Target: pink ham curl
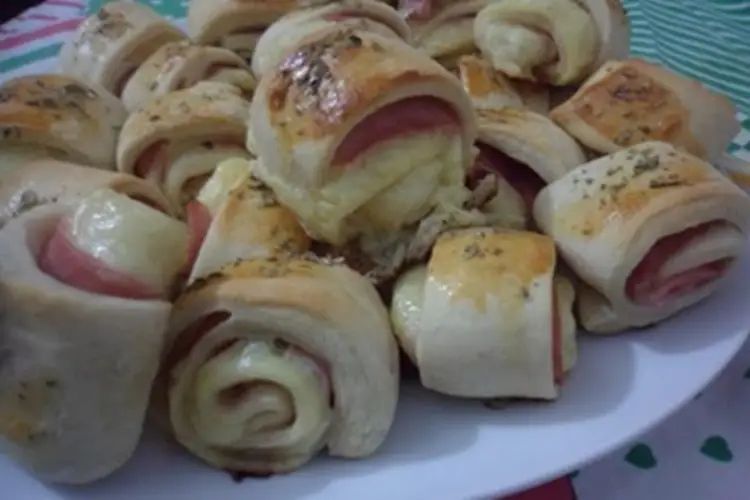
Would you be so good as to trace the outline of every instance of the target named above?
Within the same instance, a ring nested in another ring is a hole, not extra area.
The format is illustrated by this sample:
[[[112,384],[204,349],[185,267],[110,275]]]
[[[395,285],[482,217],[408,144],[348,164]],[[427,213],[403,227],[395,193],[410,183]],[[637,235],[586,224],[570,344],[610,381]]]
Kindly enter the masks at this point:
[[[404,17],[408,20],[424,21],[428,20],[432,17],[434,8],[433,1],[435,0],[399,0],[399,11],[403,13]]]
[[[481,143],[476,143],[479,152],[475,158],[475,162],[468,180],[469,185],[475,184],[490,172],[501,176],[514,190],[520,194],[526,205],[527,214],[530,214],[535,200],[541,190],[546,186],[546,182],[530,168],[502,152],[488,145]]]
[[[51,236],[43,246],[38,257],[38,266],[41,271],[63,283],[77,289],[101,295],[131,299],[156,299],[161,297],[161,292],[126,274],[110,268],[93,256],[79,249],[71,242],[68,224],[64,220],[60,220],[55,227]]]
[[[441,130],[451,133],[458,133],[460,129],[460,119],[455,109],[446,101],[430,96],[419,96],[405,99],[386,105],[367,117],[356,125],[337,148],[332,162],[333,166],[344,167],[376,145],[401,136]]]
[[[126,274],[111,268],[93,256],[75,246],[70,239],[70,231],[67,222],[61,219],[56,225],[51,236],[42,247],[38,260],[38,265],[41,271],[63,283],[80,290],[102,295],[123,298],[144,300],[163,298],[164,293]],[[187,205],[187,219],[189,235],[188,256],[185,275],[192,269],[211,222],[210,211],[196,200]]]
[[[711,221],[662,238],[655,244],[632,272],[626,283],[626,294],[634,303],[648,306],[661,307],[676,299],[712,282],[723,276],[733,261],[732,257],[713,261],[668,277],[660,276],[662,268],[670,257],[687,247],[695,240],[706,234],[712,228],[727,224],[723,221]]]

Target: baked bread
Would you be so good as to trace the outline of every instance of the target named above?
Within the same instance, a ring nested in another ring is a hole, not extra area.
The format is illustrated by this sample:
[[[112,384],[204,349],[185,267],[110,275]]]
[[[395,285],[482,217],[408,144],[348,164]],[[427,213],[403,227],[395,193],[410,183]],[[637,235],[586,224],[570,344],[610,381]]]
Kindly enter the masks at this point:
[[[536,197],[544,186],[562,177],[575,168],[587,161],[585,154],[575,141],[547,117],[526,109],[507,107],[499,109],[480,109],[478,113],[479,135],[477,143],[479,153],[475,159],[474,168],[500,175],[521,195],[524,200],[529,213]]]
[[[171,213],[171,204],[156,186],[132,175],[116,172],[105,171],[49,159],[32,162],[0,177],[0,228],[10,219],[40,205],[52,203],[70,203],[80,199],[100,189],[108,189],[131,198],[168,214]]]
[[[152,100],[142,108],[129,116],[122,129],[117,149],[117,170],[147,179],[159,186],[178,209],[183,209],[194,197],[219,163],[225,159],[237,157],[250,157],[244,146],[249,103],[243,99],[240,89],[228,84],[217,82],[201,82],[190,88],[172,92]]]
[[[74,33],[62,47],[59,57],[60,71],[77,78],[91,85],[100,85],[119,98],[131,76],[152,53],[167,43],[186,39],[185,34],[148,7],[139,3],[116,0],[108,2],[97,12],[82,22]]]
[[[599,36],[595,20],[583,6],[574,0],[504,0],[500,2],[491,2],[477,14],[474,25],[474,33],[477,46],[495,69],[511,77],[557,85],[564,85],[580,81],[590,74],[599,55]]]
[[[198,254],[188,283],[218,271],[224,266],[240,259],[263,258],[304,254],[310,249],[311,241],[290,211],[278,203],[272,191],[253,175],[251,162],[233,158],[221,163],[197,197],[197,201],[203,203],[211,212],[211,222]]]
[[[579,299],[580,320],[586,330],[605,333],[630,327],[646,326],[663,320],[711,295],[745,250],[750,222],[750,197],[709,164],[666,143],[648,142],[612,154],[581,166],[546,187],[537,197],[534,207],[534,217],[540,229],[554,239],[563,258],[580,279],[598,293],[582,293]]]
[[[250,64],[255,46],[262,33],[272,24],[284,15],[302,8],[323,5],[332,0],[190,0],[187,15],[187,30],[193,41],[199,44],[224,47],[235,52]]]
[[[153,382],[157,372],[171,307],[166,300],[181,263],[180,252],[184,255],[188,236],[183,224],[137,202],[108,190],[97,191],[75,204],[56,204],[39,207],[14,218],[0,232],[0,251],[4,263],[0,268],[0,291],[5,306],[1,322],[3,361],[0,367],[0,450],[43,480],[58,483],[82,484],[101,479],[121,467],[132,456],[140,437]]]
[[[122,93],[122,100],[127,109],[134,111],[140,108],[156,97],[162,96],[172,91],[186,89],[202,81],[214,81],[227,83],[236,86],[248,100],[252,97],[255,81],[246,62],[236,54],[223,48],[196,45],[186,41],[165,43],[151,55],[132,75]]]
[[[555,278],[556,255],[554,242],[546,236],[534,233],[483,228],[474,228],[444,234],[437,242],[427,265],[416,267],[400,277],[395,286],[391,310],[392,324],[403,348],[419,369],[421,381],[425,387],[448,395],[477,398],[513,398],[556,399],[565,372],[575,362],[575,356],[568,355],[569,367],[563,365],[563,338],[575,346],[575,323],[572,317],[572,290],[564,280]],[[563,335],[563,326],[569,330]]]
[[[415,46],[448,68],[453,69],[459,57],[477,52],[474,35],[474,18],[480,10],[488,4],[489,0],[430,0],[412,8],[405,7],[406,16],[413,33],[413,38]]]
[[[29,75],[8,80],[0,86],[0,174],[22,166],[34,160],[52,158],[107,170],[114,170],[114,154],[119,132],[126,116],[125,110],[116,98],[100,87],[92,88],[71,77],[55,75]]]
[[[364,277],[343,266],[296,259],[271,259],[243,260],[191,285],[175,304],[161,380],[156,389],[176,440],[193,454],[212,466],[241,474],[265,476],[297,469],[326,447],[330,455],[347,458],[370,456],[382,444],[393,422],[399,391],[399,369],[397,347],[390,329],[387,312],[373,286]]]
[[[740,130],[733,103],[727,98],[706,88],[702,84],[657,65],[638,59],[633,58],[621,61],[609,61],[585,82],[573,96],[550,112],[550,117],[585,146],[597,152],[607,154],[647,141],[662,141],[671,143],[695,155],[712,162],[719,158]]]
[[[392,36],[400,38],[408,43],[411,37],[410,28],[396,10],[382,2],[374,0],[342,0],[325,5],[291,12],[272,24],[259,38],[252,59],[253,72],[259,77],[282,62],[290,52],[294,50],[301,41],[318,31],[336,26],[350,28],[357,32],[361,31],[374,32],[384,36]]]
[[[472,145],[476,136],[476,123],[471,104],[457,79],[438,64],[396,38],[341,28],[322,31],[301,45],[274,71],[261,78],[251,106],[250,130],[259,158],[257,176],[272,189],[282,204],[290,208],[313,238],[335,245],[341,245],[358,238],[377,240],[418,221],[439,204],[461,205],[468,194],[462,182],[472,158]]]

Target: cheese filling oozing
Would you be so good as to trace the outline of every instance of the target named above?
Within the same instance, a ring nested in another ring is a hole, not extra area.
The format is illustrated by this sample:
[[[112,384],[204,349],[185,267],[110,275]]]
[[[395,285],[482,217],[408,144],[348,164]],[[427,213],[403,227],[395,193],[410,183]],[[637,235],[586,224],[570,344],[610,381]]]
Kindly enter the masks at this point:
[[[210,175],[222,161],[233,158],[245,158],[250,157],[244,148],[239,145],[208,141],[200,145],[191,144],[189,145],[177,144],[171,149],[169,157],[173,158],[166,170],[162,187],[165,194],[169,199],[180,206],[185,206],[190,200],[194,199],[197,193]],[[194,179],[198,179],[197,183],[190,183]]]
[[[231,158],[220,163],[202,187],[196,198],[201,203],[214,215],[226,199],[230,191],[249,178],[251,174],[251,162],[242,158]]]
[[[376,147],[361,156],[355,165],[307,199],[312,205],[309,210],[315,214],[313,227],[332,243],[340,243],[358,234],[369,231],[377,232],[396,229],[416,221],[427,213],[437,202],[442,191],[463,187],[462,137],[453,133],[438,132],[418,133],[394,139]]]
[[[188,417],[197,436],[206,445],[233,449],[244,448],[284,448],[284,453],[309,453],[322,445],[323,438],[332,418],[330,384],[326,375],[318,364],[302,352],[289,347],[262,341],[236,342],[207,361],[197,369],[188,399],[191,406],[185,410],[192,412]]]
[[[70,242],[76,248],[94,258],[111,269],[133,278],[160,291],[169,290],[178,274],[186,263],[188,239],[187,229],[184,224],[125,196],[109,190],[102,190],[94,193],[81,202],[78,206],[64,221],[66,225]]]

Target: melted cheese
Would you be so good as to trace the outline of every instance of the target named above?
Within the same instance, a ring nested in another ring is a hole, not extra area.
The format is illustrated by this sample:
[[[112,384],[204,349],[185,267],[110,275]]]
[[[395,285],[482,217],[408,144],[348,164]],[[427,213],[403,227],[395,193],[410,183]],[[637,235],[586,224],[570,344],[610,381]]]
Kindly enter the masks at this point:
[[[417,337],[423,309],[424,293],[427,277],[427,266],[421,265],[408,271],[399,277],[394,287],[390,311],[390,315],[394,332],[402,347],[412,361],[416,363],[416,353]]]
[[[160,290],[168,290],[187,260],[188,231],[184,224],[132,199],[109,190],[99,190],[85,198],[66,219],[71,243],[81,250],[113,269],[133,277]]]
[[[175,156],[172,165],[168,168],[162,188],[166,196],[177,206],[184,206],[189,200],[190,193],[184,193],[185,184],[190,180],[211,174],[222,161],[232,158],[248,158],[249,156],[243,148],[236,146],[217,144],[210,149],[200,146],[180,148],[179,145],[175,145],[175,149],[182,149],[181,153]]]
[[[560,331],[561,339],[562,366],[565,373],[571,371],[575,366],[577,362],[577,323],[572,310],[575,299],[575,289],[568,279],[561,276],[555,276],[554,283],[561,329]]]
[[[305,454],[320,442],[331,421],[328,384],[309,358],[272,348],[267,342],[239,342],[204,363],[198,371],[192,388],[193,412],[190,419],[197,434],[207,444],[215,446],[241,447],[290,446]],[[245,385],[246,391],[232,391]],[[232,397],[225,396],[228,392],[235,393]]]
[[[232,189],[248,179],[251,173],[251,162],[242,158],[231,158],[220,163],[216,168],[197,196],[197,200],[207,207],[214,216],[223,203]]]
[[[426,213],[435,202],[436,192],[446,186],[463,185],[462,138],[434,133],[416,135],[395,140],[362,157],[359,163],[335,180],[322,188],[319,195],[309,197],[316,205],[312,210],[315,215],[311,225],[313,230],[332,243],[340,243],[352,236],[381,226],[384,222],[387,228],[398,228],[417,219]],[[347,220],[356,211],[358,216]],[[432,176],[440,180],[436,184]],[[388,192],[395,189],[393,195]],[[425,180],[430,189],[424,185]]]

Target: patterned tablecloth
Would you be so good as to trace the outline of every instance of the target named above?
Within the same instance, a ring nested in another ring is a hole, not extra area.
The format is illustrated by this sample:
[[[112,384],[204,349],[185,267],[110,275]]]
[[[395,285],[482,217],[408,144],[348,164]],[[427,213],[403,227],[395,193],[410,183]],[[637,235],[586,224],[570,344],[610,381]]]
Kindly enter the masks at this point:
[[[750,350],[749,343],[722,375],[688,406],[636,442],[558,481],[516,496],[512,500],[715,500],[746,500],[750,497]],[[623,0],[631,19],[634,54],[661,62],[680,72],[700,79],[709,86],[730,96],[737,104],[743,129],[730,147],[731,160],[726,164],[733,178],[750,191],[750,130],[750,0]],[[44,4],[5,24],[0,26],[0,82],[15,75],[52,70],[61,43],[88,13],[97,9],[107,0],[47,0]],[[187,0],[139,0],[147,3],[168,18],[178,20],[184,17]]]

